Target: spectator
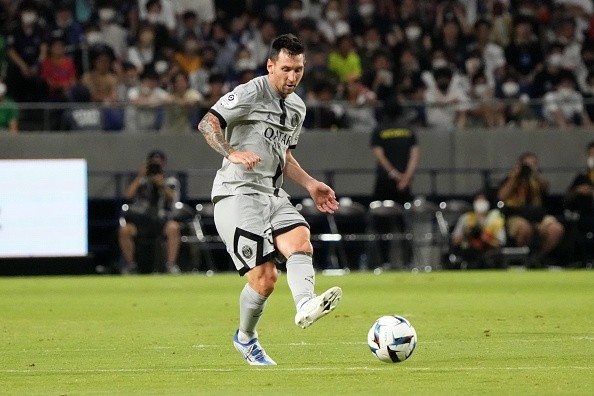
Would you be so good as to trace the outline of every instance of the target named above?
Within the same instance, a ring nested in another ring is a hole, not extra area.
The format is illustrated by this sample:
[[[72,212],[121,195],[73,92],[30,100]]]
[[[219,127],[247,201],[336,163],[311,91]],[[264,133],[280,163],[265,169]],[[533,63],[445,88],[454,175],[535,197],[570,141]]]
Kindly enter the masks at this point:
[[[89,89],[91,96],[91,101],[99,103],[109,104],[117,101],[117,92],[118,80],[116,75],[112,72],[111,67],[112,57],[110,53],[106,51],[97,53],[92,61],[92,69],[81,76],[81,83]]]
[[[487,77],[483,74],[479,72],[473,76],[470,89],[470,100],[472,104],[472,108],[469,113],[480,122],[480,125],[487,127],[500,127],[505,125],[505,121],[504,108],[503,104],[496,100],[493,88],[488,84]]]
[[[553,258],[551,253],[559,244],[564,234],[564,226],[552,215],[547,213],[544,203],[547,196],[549,183],[539,171],[537,155],[529,151],[521,155],[499,187],[497,197],[505,204],[503,212],[506,217],[506,233],[512,239],[516,246],[538,246],[534,258],[536,266],[550,263]]]
[[[577,214],[576,224],[577,236],[578,258],[584,260],[592,260],[593,256],[594,248],[591,235],[588,244],[588,233],[592,234],[594,230],[594,140],[587,145],[586,152],[586,166],[584,171],[576,175],[568,189],[565,198],[566,207]]]
[[[426,82],[427,88],[424,95],[427,123],[429,127],[438,128],[453,128],[464,129],[466,126],[468,111],[471,107],[467,93],[462,88],[453,78],[453,73],[448,67],[443,67],[435,70],[431,73],[426,75],[428,77]]]
[[[375,0],[357,0],[357,6],[352,14],[350,21],[351,32],[352,36],[358,40],[362,38],[365,32],[368,28],[373,26],[378,28],[383,36],[387,33],[390,28],[390,22],[386,16],[380,14]]]
[[[129,62],[122,62],[122,71],[119,77],[117,91],[117,101],[124,102],[128,100],[128,93],[129,89],[138,85],[139,81],[139,72],[135,65]]]
[[[258,26],[255,28],[250,30],[249,35],[243,36],[242,43],[249,49],[258,68],[265,66],[272,40],[278,35],[275,23],[269,19],[261,19]]]
[[[578,81],[578,86],[581,91],[589,91],[589,86],[587,80],[589,73],[594,72],[594,41],[589,41],[583,43],[580,54],[581,56],[580,63],[575,71],[576,77]]]
[[[183,72],[189,75],[198,71],[201,67],[200,48],[200,44],[201,44],[196,36],[192,34],[189,34],[183,38],[181,51],[176,52],[174,56],[175,61]]]
[[[319,19],[317,26],[317,28],[321,33],[328,44],[333,45],[338,37],[348,34],[350,34],[350,26],[347,20],[347,16],[343,13],[341,5],[339,0],[328,0],[324,7],[323,14],[324,17]]]
[[[459,23],[455,20],[445,20],[439,32],[434,38],[433,48],[438,48],[445,53],[447,61],[451,64],[455,65],[457,69],[461,70],[464,66],[464,61],[466,58],[466,47],[467,45],[465,37]]]
[[[173,4],[171,0],[138,0],[139,19],[143,20],[147,20],[150,24],[164,26],[171,34],[176,30],[176,17]],[[157,38],[161,40],[162,36]]]
[[[41,84],[39,84],[39,64],[45,58],[47,49],[43,39],[45,35],[42,27],[38,20],[38,13],[34,2],[27,1],[20,4],[20,23],[10,31],[6,39],[7,45],[8,65],[6,73],[7,95],[17,102],[34,102],[38,101],[43,97],[42,93]]]
[[[193,36],[199,39],[203,39],[203,32],[201,26],[199,22],[198,14],[192,10],[185,10],[180,14],[179,19],[180,24],[177,26],[176,37],[176,42],[182,42],[187,35]]]
[[[409,120],[408,123],[418,125],[426,125],[425,114],[425,110],[423,105],[425,85],[422,78],[419,59],[412,50],[408,48],[404,48],[400,55],[395,75],[396,79],[395,86],[397,98],[404,107],[402,111],[406,114],[405,118]]]
[[[563,46],[563,66],[573,71],[577,70],[577,69],[581,63],[581,53],[582,43],[581,31],[578,38],[576,27],[576,22],[574,18],[570,16],[563,16],[561,20],[554,24],[555,29],[554,34],[556,41],[560,42]]]
[[[149,68],[143,71],[140,77],[140,82],[138,86],[130,88],[128,92],[128,98],[129,102],[132,106],[128,107],[126,113],[126,126],[127,130],[136,132],[157,131],[160,129],[162,120],[162,106],[171,103],[171,97],[167,92],[158,86],[159,82],[159,76],[154,70]]]
[[[384,52],[385,55],[390,63],[392,62],[392,55],[389,48],[383,44],[382,35],[377,27],[369,27],[364,33],[361,44],[357,46],[358,48],[358,54],[361,61],[361,67],[363,71],[373,68],[373,63],[375,59],[375,55],[379,52]]]
[[[171,79],[171,102],[167,107],[165,111],[163,130],[165,134],[188,134],[195,130],[199,119],[198,116],[196,106],[203,98],[200,93],[189,86],[189,80],[187,74],[181,71],[174,74]]]
[[[125,193],[127,199],[131,201],[129,208],[125,216],[125,221],[119,228],[119,244],[124,261],[123,274],[139,272],[153,272],[152,261],[148,266],[144,263],[137,263],[137,246],[139,239],[152,240],[162,235],[166,240],[166,262],[165,268],[168,273],[179,273],[181,269],[176,265],[181,237],[180,224],[175,221],[168,219],[168,213],[174,203],[179,201],[179,181],[173,177],[165,177],[167,160],[165,154],[159,150],[154,150],[149,153],[138,174],[129,185]]]
[[[355,76],[348,79],[344,86],[345,111],[348,128],[357,132],[371,133],[378,123],[375,117],[375,107],[377,103],[377,99],[375,93],[362,83],[360,78]]]
[[[530,89],[530,96],[533,98],[543,98],[546,93],[553,90],[561,72],[563,69],[562,62],[563,64],[563,54],[562,56],[563,46],[559,43],[554,43],[549,46],[546,59],[544,63],[544,68],[538,72],[535,76]]]
[[[65,55],[65,44],[62,37],[55,37],[49,44],[48,56],[42,62],[40,75],[41,79],[47,86],[47,100],[51,102],[64,102],[68,101],[69,91],[74,85],[77,80],[76,72],[74,62],[71,58]]]
[[[73,59],[76,53],[80,48],[84,40],[84,32],[83,28],[78,21],[75,20],[72,12],[71,5],[66,2],[60,2],[55,10],[54,17],[54,22],[48,29],[49,36],[47,41],[57,38],[62,40],[64,44],[64,54],[68,57]]]
[[[215,48],[209,45],[205,45],[200,52],[202,66],[196,72],[189,76],[190,80],[190,84],[193,89],[195,89],[203,95],[206,95],[210,76],[215,73],[218,73],[215,63],[217,54]]]
[[[472,53],[472,51],[477,50],[480,55],[480,58],[484,67],[484,71],[488,83],[492,88],[495,84],[495,81],[500,79],[506,64],[505,54],[503,48],[491,40],[492,26],[488,20],[484,19],[480,19],[475,23],[474,30],[474,40],[467,48],[467,53]]]
[[[516,73],[520,79],[519,82],[521,86],[526,86],[530,85],[535,74],[542,68],[543,56],[540,45],[533,31],[532,19],[524,16],[519,16],[514,19],[513,32],[511,42],[505,50],[506,62],[511,70],[510,71]]]
[[[208,26],[215,21],[216,15],[215,0],[171,0],[175,14],[179,16],[184,14],[186,12],[192,12],[199,17],[198,23],[207,30]],[[237,4],[233,4],[233,8],[237,8]]]
[[[104,43],[112,48],[116,59],[123,60],[121,61],[127,60],[128,54],[128,44],[127,42],[129,33],[125,28],[118,23],[117,16],[118,18],[117,11],[113,3],[109,2],[104,2],[98,9],[99,24],[98,26]]]
[[[308,93],[306,100],[306,104],[309,108],[304,121],[304,128],[320,128],[332,130],[347,128],[348,126],[345,109],[342,105],[335,100],[336,90],[336,85],[327,80],[320,80],[314,85],[312,85],[311,89]]]
[[[142,21],[139,26],[138,33],[135,44],[134,44],[128,48],[128,61],[135,65],[141,74],[146,67],[154,67],[154,64],[157,59],[158,50],[155,38],[155,29],[153,25]]]
[[[539,122],[539,118],[529,103],[529,98],[526,92],[522,92],[522,88],[518,82],[519,79],[515,73],[508,73],[502,80],[496,88],[496,96],[501,99],[504,104],[505,123],[509,126],[519,126],[525,128],[535,127]]]
[[[239,45],[229,36],[226,28],[221,21],[217,21],[212,24],[211,36],[208,44],[213,47],[216,55],[216,59],[214,66],[217,70],[218,73],[222,73],[226,77],[229,73],[233,65],[236,51]]]
[[[360,77],[362,74],[361,60],[355,49],[354,44],[350,35],[345,35],[338,38],[333,50],[330,53],[328,57],[328,69],[336,74],[339,78],[340,82],[346,82],[349,78],[356,77]]]
[[[554,90],[547,93],[544,97],[543,114],[547,122],[551,125],[556,126],[564,130],[578,126],[585,127],[590,127],[592,123],[585,109],[582,94],[576,90],[575,82],[575,78],[571,72],[565,72],[560,74]]]
[[[8,131],[10,134],[15,135],[18,133],[18,119],[19,115],[17,106],[13,100],[6,96],[7,89],[6,85],[2,82],[0,82],[0,131]]]
[[[485,192],[481,191],[474,194],[472,199],[473,207],[472,211],[466,212],[459,217],[451,233],[451,252],[469,268],[485,268],[488,264],[488,254],[504,246],[506,242],[505,221],[504,217],[498,209],[490,209],[490,204],[487,196]]]
[[[240,74],[247,70],[251,70],[255,71],[257,69],[257,65],[250,52],[248,48],[242,45],[243,46],[238,47],[235,57],[234,63],[232,68],[231,73],[228,79],[230,81],[237,81]]]
[[[224,75],[216,73],[209,76],[208,84],[205,90],[206,91],[205,98],[205,107],[209,107],[215,104],[223,95],[229,91],[229,87],[225,80]]]
[[[379,50],[373,55],[372,69],[367,71],[362,77],[361,80],[363,84],[372,90],[379,101],[385,101],[393,97],[395,88],[394,85],[395,80],[390,56],[385,52]]]

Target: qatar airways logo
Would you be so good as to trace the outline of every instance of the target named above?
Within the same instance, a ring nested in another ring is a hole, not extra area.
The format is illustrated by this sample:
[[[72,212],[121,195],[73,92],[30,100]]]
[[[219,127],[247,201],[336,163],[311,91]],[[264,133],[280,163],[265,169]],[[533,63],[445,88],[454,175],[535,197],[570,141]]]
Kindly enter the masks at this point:
[[[279,148],[286,148],[291,145],[291,141],[292,135],[287,134],[269,127],[264,130],[264,137],[270,141],[273,144]]]

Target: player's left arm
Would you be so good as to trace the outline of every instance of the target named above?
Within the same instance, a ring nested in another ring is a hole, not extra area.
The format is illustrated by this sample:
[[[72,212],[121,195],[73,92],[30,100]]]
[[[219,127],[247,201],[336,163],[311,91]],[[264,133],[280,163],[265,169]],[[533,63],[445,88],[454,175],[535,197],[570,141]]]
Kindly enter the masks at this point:
[[[286,157],[286,163],[283,171],[285,175],[307,190],[314,201],[317,207],[321,212],[332,213],[338,208],[338,202],[334,191],[326,184],[317,180],[307,173],[300,165],[292,154],[291,150],[287,150]]]

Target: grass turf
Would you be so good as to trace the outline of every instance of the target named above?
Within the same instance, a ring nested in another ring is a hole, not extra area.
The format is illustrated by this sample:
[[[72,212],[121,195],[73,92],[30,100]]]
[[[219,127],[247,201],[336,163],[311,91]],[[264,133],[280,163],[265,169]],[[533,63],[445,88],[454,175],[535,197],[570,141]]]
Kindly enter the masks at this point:
[[[467,272],[352,274],[340,277],[317,276],[318,291],[337,284],[344,289],[343,303],[331,314],[305,331],[293,325],[294,307],[283,275],[259,325],[260,341],[279,366],[259,368],[246,365],[230,341],[237,324],[238,308],[237,299],[244,280],[235,274],[124,277],[107,276],[0,278],[0,394],[54,395],[99,394],[198,394],[319,395],[424,394],[489,395],[594,394],[594,271],[531,271]],[[417,330],[419,341],[416,351],[405,363],[384,364],[373,357],[366,344],[367,331],[377,317],[394,312],[408,318]]]

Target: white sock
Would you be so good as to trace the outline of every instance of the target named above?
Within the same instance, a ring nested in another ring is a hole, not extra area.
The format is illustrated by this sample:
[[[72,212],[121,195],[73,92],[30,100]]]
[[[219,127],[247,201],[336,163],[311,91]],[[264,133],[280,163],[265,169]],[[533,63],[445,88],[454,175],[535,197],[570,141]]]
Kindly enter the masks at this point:
[[[314,290],[315,282],[315,273],[312,261],[311,253],[305,252],[296,252],[291,255],[286,262],[287,276],[287,281],[293,296],[296,307],[299,308],[302,302],[306,299],[310,299],[315,296]]]
[[[266,304],[267,299],[268,298],[259,294],[247,283],[240,294],[240,318],[238,338],[240,342],[245,343],[256,337],[256,327],[260,319]]]

